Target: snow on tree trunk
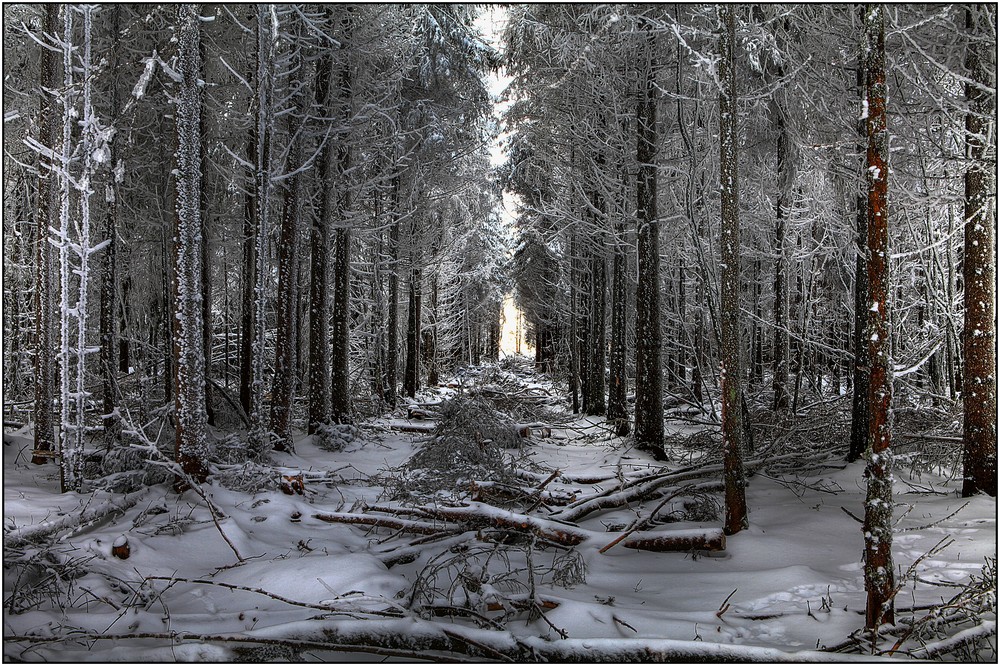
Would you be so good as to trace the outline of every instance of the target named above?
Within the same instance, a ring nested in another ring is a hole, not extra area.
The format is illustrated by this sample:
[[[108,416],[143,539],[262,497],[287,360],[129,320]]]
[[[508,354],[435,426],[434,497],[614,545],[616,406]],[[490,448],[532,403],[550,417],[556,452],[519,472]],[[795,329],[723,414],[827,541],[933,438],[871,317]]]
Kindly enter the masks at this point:
[[[659,222],[657,212],[656,146],[657,142],[656,107],[659,96],[655,71],[655,39],[651,33],[645,48],[642,87],[637,106],[637,222],[638,282],[636,292],[636,386],[635,441],[640,448],[658,452],[663,448],[663,420],[659,275]]]
[[[995,299],[995,246],[996,206],[994,178],[996,166],[995,138],[995,81],[991,81],[990,71],[995,71],[995,64],[977,41],[995,21],[995,14],[985,5],[965,8],[968,44],[965,63],[972,80],[966,82],[965,91],[968,107],[965,124],[968,165],[965,175],[965,223],[963,272],[965,316],[963,334],[963,402],[964,406],[963,497],[983,492],[995,497],[997,493],[997,426]]]
[[[205,464],[207,416],[205,409],[205,357],[202,310],[202,277],[201,170],[201,67],[199,23],[200,5],[180,5],[177,10],[178,29],[178,56],[177,71],[181,78],[175,100],[175,116],[177,139],[175,182],[176,211],[173,249],[174,253],[173,282],[173,334],[175,429],[175,456],[183,471],[195,481],[202,482],[209,474]]]
[[[865,543],[864,560],[864,576],[867,593],[866,628],[874,630],[884,623],[894,623],[892,541],[892,468],[890,407],[892,398],[891,325],[888,297],[889,293],[888,199],[889,151],[886,118],[886,89],[884,9],[881,5],[870,4],[865,7],[863,53],[866,77],[867,186],[868,276],[870,304],[868,308],[866,334],[871,365],[871,381],[868,394],[869,424],[866,452],[868,459],[865,474],[868,483],[863,530]]]
[[[58,166],[50,158],[48,174],[40,167],[37,188],[38,201],[35,218],[36,227],[35,320],[36,342],[35,346],[34,447],[32,464],[45,464],[57,448],[54,436],[53,403],[55,395],[55,363],[53,339],[53,277],[52,254],[49,239],[49,228],[55,226],[59,202],[56,184]],[[40,68],[42,93],[38,124],[39,130],[39,142],[54,151],[58,140],[58,124],[55,109],[56,100],[52,92],[60,86],[55,53],[42,47]],[[50,4],[45,7],[44,32],[52,36],[57,35],[59,4]]]
[[[725,534],[734,534],[748,527],[745,487],[744,453],[741,392],[740,339],[740,258],[737,106],[736,79],[733,57],[735,45],[735,24],[734,7],[727,5],[719,9],[721,23],[719,74],[722,87],[720,95],[720,133],[721,245],[721,344],[722,432],[725,469],[724,474],[726,507]]]
[[[104,433],[105,445],[109,448],[120,441],[122,425],[118,407],[119,386],[117,381],[119,344],[118,318],[116,312],[118,301],[118,192],[120,178],[123,174],[121,169],[115,169],[106,187],[105,242],[106,246],[103,264],[100,298],[100,351]],[[118,49],[111,52],[110,70],[112,77],[110,93],[110,108],[118,109],[120,105],[118,83],[120,73]],[[115,5],[107,10],[111,12],[110,33],[117,36],[120,31],[121,5]],[[108,144],[108,164],[113,164],[118,154],[116,138],[117,133],[113,133]]]
[[[63,54],[63,91],[62,95],[63,117],[60,163],[58,174],[60,187],[60,223],[56,243],[59,252],[60,316],[60,350],[59,354],[60,408],[59,442],[61,490],[64,492],[75,487],[76,453],[82,450],[82,423],[76,424],[73,412],[74,403],[71,393],[71,370],[70,324],[74,310],[70,302],[71,283],[70,244],[70,220],[71,182],[69,170],[72,151],[72,122],[76,114],[71,97],[73,89],[73,49],[72,45],[73,25],[72,10],[67,7],[64,11],[64,22],[62,48]]]
[[[274,50],[277,39],[277,20],[274,5],[259,5],[257,9],[257,55],[255,85],[255,149],[256,163],[254,193],[256,207],[255,214],[254,258],[252,311],[253,327],[249,361],[250,371],[249,415],[251,422],[251,439],[260,443],[264,442],[265,420],[263,397],[265,390],[265,366],[267,277],[268,259],[267,254],[272,190],[271,161],[274,124],[273,83]]]

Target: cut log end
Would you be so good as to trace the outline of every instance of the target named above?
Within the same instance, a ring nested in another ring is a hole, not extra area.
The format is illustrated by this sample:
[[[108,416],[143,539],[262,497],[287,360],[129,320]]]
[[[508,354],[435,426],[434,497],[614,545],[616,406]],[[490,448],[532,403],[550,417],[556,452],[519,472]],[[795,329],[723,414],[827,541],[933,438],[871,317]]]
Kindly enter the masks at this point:
[[[280,485],[281,492],[287,495],[304,495],[304,483],[303,474],[290,476],[286,475],[282,475]]]
[[[127,538],[123,535],[122,535],[112,544],[111,554],[118,559],[125,560],[129,558],[131,553],[130,550],[130,545]]]

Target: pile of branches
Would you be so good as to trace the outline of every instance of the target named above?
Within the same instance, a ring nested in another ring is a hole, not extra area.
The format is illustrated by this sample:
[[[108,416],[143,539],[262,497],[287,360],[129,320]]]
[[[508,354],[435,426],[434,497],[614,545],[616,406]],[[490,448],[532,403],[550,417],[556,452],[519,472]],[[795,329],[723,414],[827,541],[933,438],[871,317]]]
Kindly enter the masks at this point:
[[[422,501],[434,497],[467,497],[472,490],[471,484],[478,479],[488,479],[502,483],[513,482],[515,465],[512,453],[523,445],[513,421],[500,414],[486,401],[476,398],[460,396],[441,404],[438,422],[432,435],[422,443],[417,452],[403,465],[390,471],[383,478],[389,499]]]
[[[945,584],[958,590],[952,597],[939,603],[896,610],[896,623],[882,626],[876,634],[863,630],[856,632],[845,642],[825,649],[832,652],[874,654],[889,656],[904,655],[917,659],[993,663],[997,662],[997,557],[987,557],[979,575],[973,574],[967,584],[951,583]]]

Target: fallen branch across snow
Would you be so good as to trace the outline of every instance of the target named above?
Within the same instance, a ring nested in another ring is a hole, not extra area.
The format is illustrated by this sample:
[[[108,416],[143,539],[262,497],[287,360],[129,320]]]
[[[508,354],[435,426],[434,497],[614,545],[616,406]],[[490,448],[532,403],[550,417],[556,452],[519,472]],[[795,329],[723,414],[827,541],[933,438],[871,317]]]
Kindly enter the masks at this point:
[[[872,659],[869,655],[834,654],[816,651],[786,652],[770,648],[666,639],[577,639],[547,640],[537,637],[518,638],[508,632],[478,629],[409,618],[374,622],[362,620],[328,621],[305,621],[247,631],[239,634],[208,634],[185,632],[139,632],[126,634],[74,633],[69,636],[4,636],[5,643],[53,643],[62,641],[135,640],[191,641],[202,643],[219,643],[233,648],[235,657],[242,644],[279,645],[296,650],[351,652],[425,660],[487,660],[519,662],[606,663],[650,662],[781,663],[864,661]]]
[[[135,505],[147,491],[144,489],[137,492],[118,497],[112,496],[103,502],[97,503],[91,501],[80,510],[69,511],[64,515],[54,519],[17,528],[5,529],[4,536],[4,548],[17,548],[30,542],[34,542],[61,531],[68,529],[77,534],[84,529],[99,522],[115,513],[123,513]]]

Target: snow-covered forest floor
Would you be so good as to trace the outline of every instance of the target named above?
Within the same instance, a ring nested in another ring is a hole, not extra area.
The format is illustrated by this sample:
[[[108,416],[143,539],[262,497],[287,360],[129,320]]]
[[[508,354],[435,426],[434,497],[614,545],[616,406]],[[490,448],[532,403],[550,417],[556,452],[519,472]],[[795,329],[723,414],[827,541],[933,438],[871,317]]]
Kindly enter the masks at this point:
[[[60,494],[56,466],[30,466],[30,431],[4,432],[4,657],[27,661],[317,660],[450,657],[583,660],[690,659],[779,660],[873,658],[871,645],[859,643],[865,605],[859,524],[847,513],[863,514],[865,463],[843,464],[843,442],[810,441],[807,428],[790,437],[760,436],[749,462],[750,529],[721,543],[721,478],[713,429],[682,409],[669,424],[670,458],[665,463],[632,448],[599,418],[569,415],[558,389],[522,365],[479,368],[418,396],[418,406],[315,437],[301,435],[292,454],[272,453],[272,464],[218,465],[202,496],[190,489],[179,496],[166,481],[143,488],[138,471],[111,480],[129,493]],[[912,475],[903,454],[896,472],[897,528],[892,549],[902,585],[896,597],[897,621],[874,646],[895,656],[996,660],[996,502],[983,495],[965,501],[956,494],[960,481],[929,472]],[[128,559],[113,556],[112,549],[127,541]],[[670,542],[678,553],[628,547],[667,548]]]

